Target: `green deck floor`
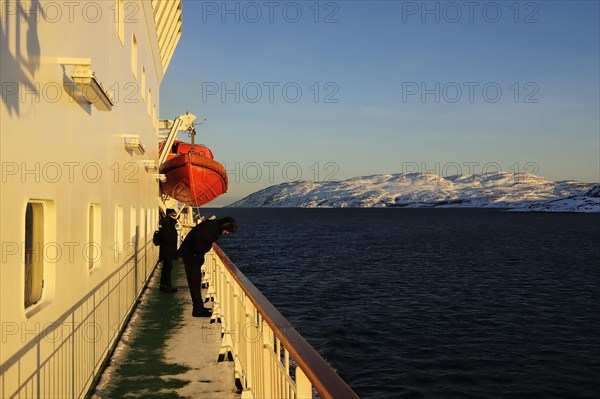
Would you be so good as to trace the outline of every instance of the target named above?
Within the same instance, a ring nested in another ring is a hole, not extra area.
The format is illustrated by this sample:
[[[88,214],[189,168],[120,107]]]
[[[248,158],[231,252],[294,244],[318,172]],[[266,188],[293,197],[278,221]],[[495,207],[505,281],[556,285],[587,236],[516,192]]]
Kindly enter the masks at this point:
[[[182,262],[174,262],[173,273],[174,286],[178,287],[178,292],[173,294],[162,293],[158,291],[158,283],[160,268],[156,270],[152,279],[104,374],[92,397],[96,399],[113,398],[215,398],[238,398],[235,389],[232,364],[227,362],[217,363],[220,346],[220,325],[215,323],[211,324],[209,318],[191,318],[191,301]]]

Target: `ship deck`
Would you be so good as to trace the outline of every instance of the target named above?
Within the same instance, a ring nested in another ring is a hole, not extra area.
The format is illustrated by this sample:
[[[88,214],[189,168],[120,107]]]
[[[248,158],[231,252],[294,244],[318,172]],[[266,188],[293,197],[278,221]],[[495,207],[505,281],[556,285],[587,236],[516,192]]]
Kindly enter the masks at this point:
[[[188,398],[199,397],[222,398],[241,398],[236,392],[232,362],[217,362],[221,346],[221,324],[210,322],[210,318],[195,318],[191,316],[191,302],[183,265],[179,260],[173,264],[173,281],[179,292],[172,294],[158,292],[159,267],[155,272],[116,348],[111,360],[95,390],[91,398],[100,399],[121,397],[140,398]]]

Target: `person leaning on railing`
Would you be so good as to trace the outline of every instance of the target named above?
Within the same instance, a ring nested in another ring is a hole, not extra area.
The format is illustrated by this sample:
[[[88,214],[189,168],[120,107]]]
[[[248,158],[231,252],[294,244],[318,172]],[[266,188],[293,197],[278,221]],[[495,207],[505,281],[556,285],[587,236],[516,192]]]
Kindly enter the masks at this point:
[[[197,317],[208,317],[212,315],[212,310],[204,307],[201,294],[201,267],[204,262],[204,254],[210,251],[212,244],[218,240],[221,235],[225,235],[237,231],[238,227],[235,220],[229,216],[225,218],[205,221],[194,227],[187,235],[180,247],[177,254],[182,258],[185,268],[189,288],[193,306],[192,316]]]

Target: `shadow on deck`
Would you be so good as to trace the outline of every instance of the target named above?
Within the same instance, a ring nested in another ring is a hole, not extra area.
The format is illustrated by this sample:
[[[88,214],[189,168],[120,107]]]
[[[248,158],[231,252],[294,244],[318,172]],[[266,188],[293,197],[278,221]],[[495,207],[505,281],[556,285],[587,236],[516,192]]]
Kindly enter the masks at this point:
[[[210,324],[210,318],[195,318],[191,316],[191,302],[183,265],[179,260],[173,266],[173,281],[179,292],[172,294],[158,292],[158,282],[160,274],[160,266],[156,271],[117,347],[111,360],[92,396],[93,399],[119,398],[123,397],[140,398],[239,398],[235,388],[233,365],[229,362],[217,362],[221,344],[220,339],[221,325],[217,323]]]

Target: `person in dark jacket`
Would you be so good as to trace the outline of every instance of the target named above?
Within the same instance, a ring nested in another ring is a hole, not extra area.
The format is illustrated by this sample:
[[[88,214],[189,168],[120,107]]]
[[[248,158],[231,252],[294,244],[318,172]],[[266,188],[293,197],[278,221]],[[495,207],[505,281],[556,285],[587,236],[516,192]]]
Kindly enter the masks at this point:
[[[159,260],[162,260],[162,266],[159,290],[162,292],[173,293],[178,289],[172,286],[171,274],[173,261],[177,259],[177,255],[178,233],[176,228],[177,220],[177,212],[173,209],[166,209],[166,217],[161,220],[159,229],[160,243]]]
[[[205,221],[197,225],[189,232],[178,250],[178,254],[182,259],[184,264],[193,307],[192,315],[195,317],[207,317],[212,314],[211,310],[204,307],[201,294],[201,282],[202,276],[201,267],[204,262],[204,255],[212,249],[212,244],[218,240],[221,235],[225,235],[236,231],[238,227],[234,219],[230,217],[226,217],[221,219]]]

